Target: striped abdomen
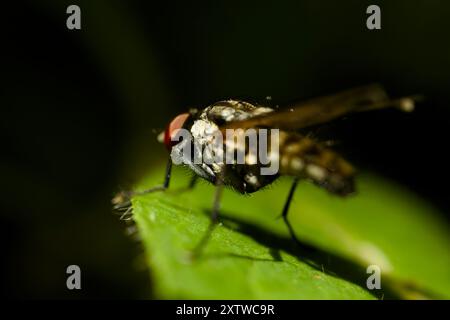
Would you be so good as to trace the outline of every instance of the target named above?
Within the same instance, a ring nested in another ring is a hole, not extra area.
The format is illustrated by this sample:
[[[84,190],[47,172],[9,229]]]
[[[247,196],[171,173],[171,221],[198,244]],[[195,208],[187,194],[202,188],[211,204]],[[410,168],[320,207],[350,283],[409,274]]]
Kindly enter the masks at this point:
[[[279,147],[280,157],[280,174],[294,176],[307,179],[335,194],[344,196],[354,191],[354,169],[348,162],[336,153],[310,138],[294,133],[289,133],[280,131],[280,143]]]

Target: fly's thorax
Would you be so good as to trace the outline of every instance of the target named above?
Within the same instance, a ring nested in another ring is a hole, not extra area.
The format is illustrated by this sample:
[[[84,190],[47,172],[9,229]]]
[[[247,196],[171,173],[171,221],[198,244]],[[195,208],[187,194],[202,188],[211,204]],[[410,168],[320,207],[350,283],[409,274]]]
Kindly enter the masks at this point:
[[[212,182],[222,177],[225,184],[230,185],[238,191],[244,193],[249,193],[258,190],[274,180],[278,172],[278,165],[272,171],[267,168],[273,158],[278,162],[278,149],[273,153],[271,136],[266,133],[263,137],[264,141],[260,141],[260,129],[234,130],[231,134],[220,130],[221,124],[231,121],[242,120],[274,110],[264,107],[258,107],[242,101],[229,100],[216,103],[202,110],[189,120],[185,128],[190,135],[172,147],[171,156],[174,163],[186,165],[198,175],[203,178]],[[190,148],[189,152],[182,152],[188,147]],[[266,150],[258,150],[262,145]],[[262,143],[268,139],[268,143]]]
[[[274,111],[273,109],[268,107],[255,105],[248,102],[243,101],[239,100],[226,100],[224,101],[220,101],[213,104],[202,110],[198,117],[201,119],[211,121],[220,126],[228,122],[245,120],[260,115],[269,113]]]
[[[318,142],[310,138],[294,133],[280,132],[280,173],[284,175],[296,176],[301,178],[305,178],[324,188],[333,193],[340,195],[346,195],[354,191],[354,169],[346,160],[333,151],[327,148]]]
[[[222,156],[224,161],[226,156],[226,150],[233,154],[245,152],[246,161],[251,162],[255,156],[254,148],[259,143],[255,134],[253,129],[243,132],[243,130],[237,130],[229,136],[227,132],[220,131],[219,127],[226,122],[243,120],[266,113],[272,112],[274,109],[260,106],[256,106],[247,102],[235,100],[228,100],[215,103],[201,111],[192,122],[189,128],[193,140],[199,149],[205,150],[204,156],[205,156],[204,162],[220,162],[218,161],[212,161],[212,157],[216,157],[219,161]],[[239,142],[235,143],[235,140],[241,141],[241,138],[245,139],[253,139],[248,147],[245,143]],[[234,164],[231,159],[227,159],[226,164]]]

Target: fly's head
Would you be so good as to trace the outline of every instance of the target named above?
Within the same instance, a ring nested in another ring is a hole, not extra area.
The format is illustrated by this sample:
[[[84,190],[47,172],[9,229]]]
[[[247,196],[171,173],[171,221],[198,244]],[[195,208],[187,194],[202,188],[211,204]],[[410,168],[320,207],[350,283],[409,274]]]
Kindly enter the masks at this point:
[[[222,170],[221,164],[214,163],[212,160],[207,158],[208,153],[203,151],[212,145],[213,133],[219,131],[218,127],[214,122],[206,120],[200,118],[197,110],[191,110],[191,113],[184,113],[177,116],[169,123],[166,129],[158,138],[159,141],[164,143],[170,153],[171,159],[174,164],[182,164],[188,166],[194,173],[211,182],[215,182],[217,173]]]

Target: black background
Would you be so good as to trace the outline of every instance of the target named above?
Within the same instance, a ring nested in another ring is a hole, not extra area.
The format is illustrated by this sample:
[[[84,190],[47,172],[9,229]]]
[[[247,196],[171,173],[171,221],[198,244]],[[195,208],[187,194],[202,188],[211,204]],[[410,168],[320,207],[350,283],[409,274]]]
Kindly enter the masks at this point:
[[[156,144],[155,136],[172,117],[192,106],[201,107],[225,98],[240,98],[262,101],[270,95],[274,104],[330,93],[354,86],[375,82],[381,82],[391,95],[424,94],[426,99],[413,114],[404,114],[394,111],[374,112],[339,121],[332,136],[340,141],[339,149],[359,167],[393,179],[435,204],[445,214],[449,212],[448,189],[448,152],[450,61],[450,4],[445,1],[355,1],[211,1],[205,2],[171,1],[160,3],[145,1],[14,1],[3,5],[0,26],[1,41],[0,132],[3,142],[0,160],[1,194],[2,294],[9,297],[32,298],[99,298],[112,297],[131,298],[152,296],[147,273],[142,265],[140,245],[125,234],[126,227],[111,210],[109,201],[114,192],[131,184],[166,156],[163,147]],[[68,291],[65,286],[65,267],[76,263],[83,269],[83,291]],[[382,30],[370,31],[366,28],[366,9],[369,4],[378,4],[382,11]],[[79,4],[82,14],[82,30],[66,29],[66,7],[71,4]]]

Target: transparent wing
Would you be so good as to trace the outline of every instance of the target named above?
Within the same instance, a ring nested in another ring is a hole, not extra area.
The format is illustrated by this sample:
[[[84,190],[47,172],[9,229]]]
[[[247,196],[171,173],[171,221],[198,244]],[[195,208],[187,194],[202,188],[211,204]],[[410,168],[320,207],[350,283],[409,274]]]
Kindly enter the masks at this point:
[[[291,105],[284,109],[248,119],[247,120],[230,122],[224,125],[222,129],[234,128],[235,129],[239,128],[243,129],[259,127],[276,128],[284,130],[296,130],[328,122],[348,114],[358,112],[387,108],[393,107],[408,112],[413,110],[415,102],[422,97],[416,96],[404,97],[394,100],[390,100],[383,88],[377,84],[374,84],[352,89],[328,96],[317,98],[307,101]]]

